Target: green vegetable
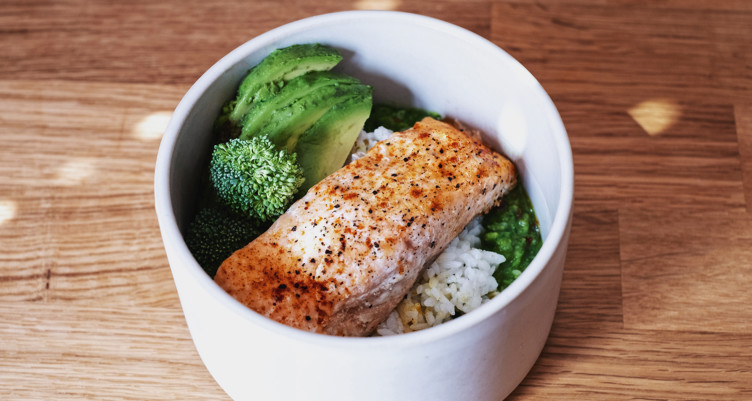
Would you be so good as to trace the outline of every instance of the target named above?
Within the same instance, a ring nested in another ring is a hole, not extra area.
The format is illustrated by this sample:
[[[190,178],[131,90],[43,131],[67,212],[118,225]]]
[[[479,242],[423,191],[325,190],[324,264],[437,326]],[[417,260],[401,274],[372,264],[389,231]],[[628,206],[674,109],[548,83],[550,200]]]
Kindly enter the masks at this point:
[[[228,116],[229,121],[236,124],[242,121],[254,102],[265,100],[279,92],[286,82],[309,71],[328,71],[341,61],[342,57],[337,50],[329,46],[318,44],[299,44],[275,50],[262,60],[259,64],[252,68],[240,85],[235,103],[231,105],[231,110]]]
[[[343,166],[363,126],[371,111],[372,103],[369,86],[368,91],[368,96],[353,96],[333,106],[317,120],[315,124],[305,131],[296,144],[295,150],[305,178],[304,182],[298,192],[303,194],[311,187],[336,170]]]
[[[531,262],[542,246],[542,241],[538,223],[530,200],[522,184],[518,183],[515,188],[505,195],[500,206],[491,210],[483,219],[484,233],[481,238],[481,248],[505,255],[506,261],[499,265],[494,275],[499,285],[499,291],[503,290],[513,282]]]
[[[273,51],[263,60],[249,71],[239,87],[235,98],[224,103],[220,116],[215,120],[214,129],[217,143],[221,143],[240,136],[242,123],[253,106],[273,97],[291,80],[298,76],[314,71],[327,71],[340,62],[342,58],[338,51],[331,47],[319,44],[302,44],[291,46]]]
[[[370,111],[372,103],[372,88],[349,76],[328,71],[343,59],[336,49],[320,44],[292,45],[274,51],[251,70],[240,85],[236,99],[229,101],[223,106],[222,113],[215,123],[215,131],[218,143],[223,143],[235,138],[246,140],[264,136],[280,150],[297,153],[297,160],[304,164],[305,184],[296,194],[302,194],[310,187],[343,165]],[[252,194],[250,201],[235,193],[229,194],[227,188],[217,192],[233,209],[263,219],[270,219],[281,205],[288,205],[286,196],[290,185],[284,184],[284,202],[262,191],[265,195]],[[234,177],[224,186],[234,188],[235,192],[257,191],[244,188],[248,184],[237,185]],[[288,177],[282,177],[284,183],[298,183]],[[247,176],[255,167],[245,167]],[[305,137],[304,143],[298,148],[300,137]],[[265,210],[271,207],[274,211]]]
[[[229,116],[232,111],[235,108],[236,100],[229,100],[223,106],[220,116],[215,120],[214,129],[216,143],[228,142],[231,139],[240,137],[241,127],[229,120]]]
[[[403,131],[409,129],[417,122],[426,117],[432,117],[436,119],[442,119],[440,114],[418,108],[413,108],[401,107],[383,104],[378,104],[373,107],[371,115],[365,124],[365,130],[369,132],[373,131],[380,126],[382,126],[393,131]]]
[[[248,244],[253,238],[259,234],[259,229],[251,221],[234,215],[220,208],[208,207],[200,210],[188,228],[185,240],[188,247],[197,261],[210,276],[214,277],[220,264],[235,251]]]
[[[209,167],[211,181],[219,199],[233,211],[247,217],[265,222],[275,219],[286,210],[304,179],[295,154],[279,149],[266,137],[255,137],[250,140],[236,139],[215,146]]]
[[[330,109],[337,104],[352,98],[367,98],[370,102],[371,90],[370,86],[359,84],[332,84],[319,87],[315,90],[307,91],[282,108],[275,110],[270,119],[261,125],[260,129],[253,132],[246,128],[256,126],[250,119],[244,122],[241,138],[248,139],[254,136],[268,136],[270,140],[280,148],[290,151],[294,151],[299,137]],[[353,138],[350,148],[354,144],[355,138]]]
[[[260,135],[265,128],[274,117],[276,113],[280,112],[302,98],[310,97],[315,95],[322,96],[328,92],[320,90],[325,86],[354,85],[361,84],[358,80],[349,76],[329,71],[313,71],[292,79],[281,89],[277,95],[271,97],[265,101],[254,103],[243,121],[242,138],[247,139],[254,136]]]

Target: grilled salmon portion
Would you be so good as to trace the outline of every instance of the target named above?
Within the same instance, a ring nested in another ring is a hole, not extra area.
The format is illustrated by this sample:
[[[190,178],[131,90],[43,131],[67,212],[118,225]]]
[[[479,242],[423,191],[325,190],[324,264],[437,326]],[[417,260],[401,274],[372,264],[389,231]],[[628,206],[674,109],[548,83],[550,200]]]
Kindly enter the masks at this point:
[[[224,261],[214,280],[236,299],[258,313],[287,325],[308,331],[347,336],[367,336],[396,306],[412,286],[423,267],[440,253],[474,216],[487,212],[517,183],[514,167],[510,161],[449,124],[426,118],[409,130],[398,133],[377,144],[363,157],[343,167],[313,187],[264,233]]]

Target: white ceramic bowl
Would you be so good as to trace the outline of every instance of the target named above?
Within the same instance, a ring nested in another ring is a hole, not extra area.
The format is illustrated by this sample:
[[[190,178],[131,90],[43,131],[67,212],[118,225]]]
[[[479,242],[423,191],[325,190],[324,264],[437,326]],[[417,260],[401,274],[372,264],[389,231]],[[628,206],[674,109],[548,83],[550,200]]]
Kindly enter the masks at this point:
[[[198,352],[211,374],[228,394],[238,400],[475,400],[501,400],[519,384],[540,354],[548,335],[557,303],[570,226],[573,191],[573,164],[567,135],[555,107],[541,86],[517,61],[489,41],[457,26],[428,17],[396,12],[356,11],[322,15],[291,23],[254,38],[218,61],[192,86],[177,107],[160,146],[155,175],[156,208],[165,247],[186,320]],[[540,220],[544,242],[539,254],[519,278],[501,294],[477,310],[439,326],[422,331],[390,337],[346,338],[308,333],[276,323],[253,312],[231,298],[205,274],[186,247],[181,234],[194,211],[199,172],[209,153],[211,126],[225,100],[232,97],[245,72],[274,49],[298,43],[326,43],[340,49],[345,59],[337,69],[357,77],[374,87],[375,100],[410,104],[454,117],[485,132],[487,142],[515,160]]]

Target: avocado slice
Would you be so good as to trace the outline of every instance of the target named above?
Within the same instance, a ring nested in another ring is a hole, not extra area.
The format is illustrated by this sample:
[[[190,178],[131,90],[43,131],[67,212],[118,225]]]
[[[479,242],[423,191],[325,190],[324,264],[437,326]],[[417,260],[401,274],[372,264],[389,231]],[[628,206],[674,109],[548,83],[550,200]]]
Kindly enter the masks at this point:
[[[301,135],[295,147],[298,162],[303,170],[305,180],[298,192],[298,196],[304,195],[308,189],[335,171],[343,166],[358,136],[371,112],[372,104],[371,87],[365,87],[369,90],[363,95],[350,97],[334,105],[328,110],[309,128]]]
[[[241,138],[250,138],[254,136],[263,135],[267,136],[278,148],[290,151],[294,151],[299,138],[306,130],[312,126],[332,107],[350,98],[370,97],[372,90],[369,86],[361,84],[334,84],[323,86],[298,98],[283,108],[275,110],[267,122],[261,129],[251,133],[244,129]]]
[[[322,71],[331,69],[343,59],[337,50],[329,46],[318,44],[301,44],[291,46],[273,51],[257,65],[251,69],[240,85],[233,108],[228,117],[229,121],[235,124],[242,121],[254,102],[265,99],[276,94],[286,81],[310,71]]]
[[[332,85],[338,85],[361,84],[358,80],[352,77],[342,74],[329,71],[312,71],[294,78],[284,85],[277,95],[260,102],[254,102],[242,123],[242,133],[241,138],[246,139],[256,136],[267,126],[275,111],[280,110],[290,105],[299,99],[313,94],[325,86]]]

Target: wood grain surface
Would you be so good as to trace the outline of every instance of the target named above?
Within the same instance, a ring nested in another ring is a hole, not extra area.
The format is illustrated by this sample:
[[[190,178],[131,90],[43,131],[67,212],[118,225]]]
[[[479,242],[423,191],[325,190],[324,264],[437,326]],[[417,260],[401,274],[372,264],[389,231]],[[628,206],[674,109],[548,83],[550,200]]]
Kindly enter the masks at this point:
[[[225,53],[262,32],[294,20],[331,11],[377,8],[415,12],[443,19],[485,36],[523,63],[540,81],[559,108],[573,145],[576,179],[574,220],[559,305],[549,341],[531,372],[509,400],[559,399],[752,400],[752,121],[752,2],[748,1],[461,0],[261,1],[7,1],[0,2],[0,361],[0,399],[228,400],[203,366],[189,337],[161,242],[153,204],[153,169],[160,137],[175,106],[190,85]]]

